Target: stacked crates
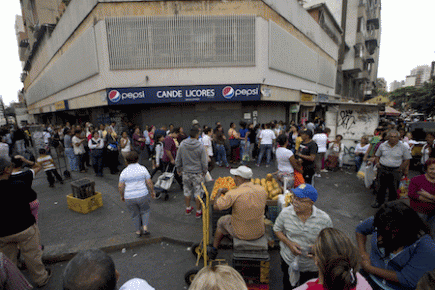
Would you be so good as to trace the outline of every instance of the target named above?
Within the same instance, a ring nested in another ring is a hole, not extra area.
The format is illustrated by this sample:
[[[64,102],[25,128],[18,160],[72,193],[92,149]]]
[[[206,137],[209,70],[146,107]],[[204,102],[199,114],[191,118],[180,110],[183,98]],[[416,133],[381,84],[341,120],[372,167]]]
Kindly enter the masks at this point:
[[[68,208],[74,211],[81,213],[86,214],[99,208],[103,206],[102,195],[101,193],[95,191],[95,182],[85,178],[83,179],[71,182],[72,194],[67,195],[67,200]]]

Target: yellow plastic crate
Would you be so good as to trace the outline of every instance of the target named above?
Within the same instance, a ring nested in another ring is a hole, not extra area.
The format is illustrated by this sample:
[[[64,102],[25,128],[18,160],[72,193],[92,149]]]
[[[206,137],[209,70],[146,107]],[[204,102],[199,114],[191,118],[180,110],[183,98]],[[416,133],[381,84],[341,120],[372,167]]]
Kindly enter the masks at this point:
[[[96,192],[93,196],[83,199],[76,198],[71,194],[67,195],[67,200],[68,208],[74,211],[81,213],[86,214],[99,208],[103,206],[102,194],[98,192]]]

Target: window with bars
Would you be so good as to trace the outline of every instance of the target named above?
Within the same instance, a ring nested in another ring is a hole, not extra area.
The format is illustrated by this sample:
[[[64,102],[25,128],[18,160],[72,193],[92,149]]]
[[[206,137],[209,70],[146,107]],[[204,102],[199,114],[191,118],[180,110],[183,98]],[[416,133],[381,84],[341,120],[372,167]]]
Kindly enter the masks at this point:
[[[110,66],[111,70],[195,67],[240,66],[255,66],[255,17],[251,15],[241,16],[188,16],[166,17],[112,17],[106,18],[106,24]]]

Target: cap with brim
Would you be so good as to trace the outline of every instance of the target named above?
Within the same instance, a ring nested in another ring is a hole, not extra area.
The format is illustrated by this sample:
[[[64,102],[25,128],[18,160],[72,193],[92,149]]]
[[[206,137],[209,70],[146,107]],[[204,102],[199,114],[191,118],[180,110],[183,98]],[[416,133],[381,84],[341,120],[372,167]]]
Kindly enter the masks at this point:
[[[300,198],[308,198],[312,200],[315,203],[318,197],[318,193],[317,191],[312,185],[308,184],[302,184],[297,187],[291,190],[293,191],[294,195]]]
[[[121,286],[120,290],[155,290],[153,287],[148,284],[145,280],[138,278],[133,278],[128,281]]]
[[[236,169],[231,169],[230,172],[232,175],[239,176],[245,179],[251,179],[253,175],[253,174],[252,170],[248,167],[243,165],[244,166],[240,166]]]

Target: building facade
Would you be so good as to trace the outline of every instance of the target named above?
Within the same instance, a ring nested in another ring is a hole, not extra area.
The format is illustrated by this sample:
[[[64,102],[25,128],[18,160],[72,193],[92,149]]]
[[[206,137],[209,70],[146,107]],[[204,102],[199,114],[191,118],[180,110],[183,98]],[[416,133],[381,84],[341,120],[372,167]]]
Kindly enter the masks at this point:
[[[337,75],[336,94],[342,96],[346,99],[354,101],[361,101],[373,97],[373,90],[376,86],[377,75],[379,60],[379,53],[381,29],[380,24],[381,8],[381,4],[380,0],[307,0],[303,6],[308,9],[314,5],[324,2],[338,22],[343,32],[343,40],[340,46]]]
[[[306,119],[312,114],[319,96],[326,100],[334,95],[339,47],[297,1],[228,1],[224,2],[196,1],[122,1],[100,0],[82,1],[72,0],[64,11],[58,8],[53,25],[42,26],[33,42],[29,39],[29,56],[25,59],[24,76],[24,93],[29,112],[44,122],[89,121],[96,123],[131,120],[138,124],[152,124],[157,125],[173,123],[188,126],[193,119],[212,126],[217,120],[224,123],[241,120],[260,123],[276,120],[288,121]],[[23,16],[31,12],[25,10],[23,5]]]
[[[431,66],[427,65],[421,65],[411,70],[411,75],[412,75],[416,76],[415,85],[417,87],[421,87],[423,86],[425,82],[429,82],[430,81],[431,71]]]

